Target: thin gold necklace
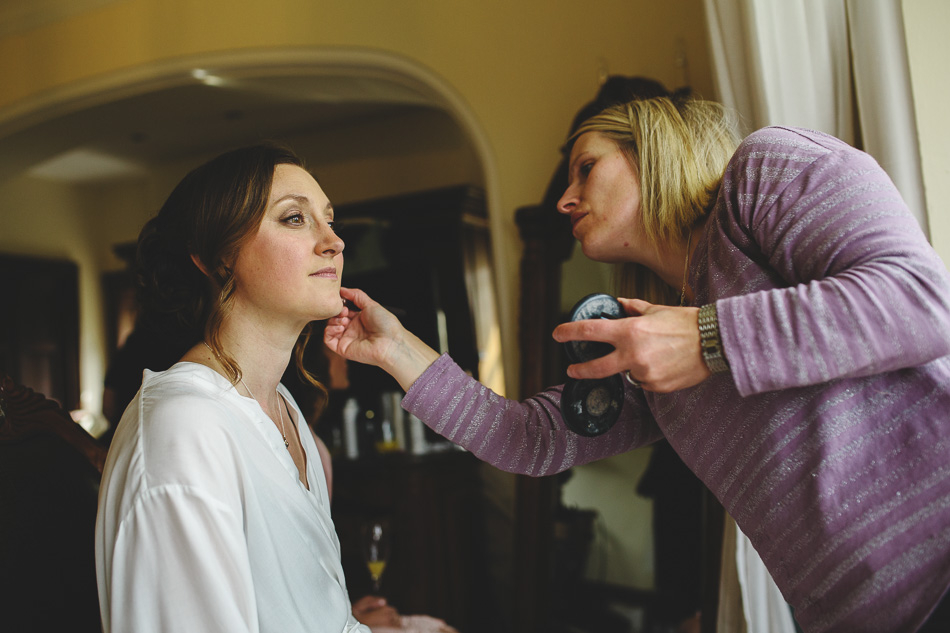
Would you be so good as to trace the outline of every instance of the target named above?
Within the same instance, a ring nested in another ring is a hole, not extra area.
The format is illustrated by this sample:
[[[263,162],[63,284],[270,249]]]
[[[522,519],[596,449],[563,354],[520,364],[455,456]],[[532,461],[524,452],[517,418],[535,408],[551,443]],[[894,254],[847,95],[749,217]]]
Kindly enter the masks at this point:
[[[282,412],[283,405],[282,403],[282,399],[279,393],[275,389],[278,399],[278,403],[279,425],[285,447],[289,447],[289,442],[285,433]],[[241,383],[253,399],[257,400],[244,381],[243,378],[239,378]]]
[[[679,304],[681,307],[685,305],[685,295],[688,276],[688,271],[690,255],[691,237],[692,230],[689,231],[687,244],[683,280]]]
[[[283,406],[282,399],[278,391],[274,390],[278,398],[278,404],[279,426],[282,437],[285,447],[289,448],[289,442],[287,439],[283,420],[282,411]],[[249,395],[249,396],[260,404],[260,402],[253,394],[243,379],[242,376],[239,380]],[[216,361],[221,362],[217,355],[207,342],[203,341],[204,345],[207,347],[214,357]]]

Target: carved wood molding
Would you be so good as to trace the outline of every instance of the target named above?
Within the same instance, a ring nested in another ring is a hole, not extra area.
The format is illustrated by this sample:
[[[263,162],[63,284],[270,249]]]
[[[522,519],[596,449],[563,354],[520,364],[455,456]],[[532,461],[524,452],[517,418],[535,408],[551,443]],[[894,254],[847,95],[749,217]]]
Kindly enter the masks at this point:
[[[521,264],[521,293],[519,327],[519,341],[521,362],[520,391],[522,396],[529,396],[563,380],[555,374],[559,365],[557,344],[551,337],[551,332],[560,318],[561,263],[569,257],[572,240],[568,221],[547,204],[519,208],[515,214],[524,246],[524,252]],[[515,546],[519,559],[516,563],[514,581],[519,593],[514,615],[514,628],[521,633],[538,633],[549,630],[552,535],[556,488],[552,477],[534,478],[519,475],[515,494],[517,500]]]
[[[556,375],[559,349],[550,334],[560,319],[561,265],[569,257],[573,243],[568,218],[545,206],[540,205],[519,208],[515,215],[524,246],[521,268],[521,296],[519,332],[522,371],[520,385],[521,395],[527,397],[546,387],[563,381],[563,377]]]

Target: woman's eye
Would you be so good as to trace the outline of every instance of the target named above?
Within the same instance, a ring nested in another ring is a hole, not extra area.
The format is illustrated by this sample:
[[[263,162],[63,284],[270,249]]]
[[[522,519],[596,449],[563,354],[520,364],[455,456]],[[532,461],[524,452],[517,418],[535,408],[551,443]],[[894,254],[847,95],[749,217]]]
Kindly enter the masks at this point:
[[[594,164],[593,162],[588,162],[582,164],[579,169],[580,175],[584,176],[588,176],[592,169]]]
[[[299,213],[294,213],[284,218],[284,222],[289,224],[296,225],[301,225],[305,223],[305,219],[303,215]]]

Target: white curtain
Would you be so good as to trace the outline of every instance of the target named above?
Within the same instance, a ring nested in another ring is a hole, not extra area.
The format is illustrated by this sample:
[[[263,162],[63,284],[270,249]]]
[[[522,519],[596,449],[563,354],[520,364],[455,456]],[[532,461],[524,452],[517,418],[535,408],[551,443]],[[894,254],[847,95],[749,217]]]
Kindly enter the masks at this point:
[[[716,631],[727,633],[795,633],[795,626],[790,609],[748,538],[738,528],[733,519],[726,514],[724,528],[718,614]]]
[[[929,235],[900,0],[705,0],[715,76],[721,101],[738,112],[743,133],[775,124],[799,126],[829,133],[871,154],[889,174],[925,233]],[[739,617],[749,630],[787,630],[785,606],[776,601],[777,589],[745,535],[736,529],[734,539],[728,538],[724,552],[732,564],[725,565],[720,606],[720,618]],[[762,629],[766,622],[777,628]]]
[[[890,175],[925,233],[929,237],[900,0],[705,0],[716,82],[722,102],[738,111],[745,133],[764,126],[778,124],[804,127],[829,133],[870,153]]]

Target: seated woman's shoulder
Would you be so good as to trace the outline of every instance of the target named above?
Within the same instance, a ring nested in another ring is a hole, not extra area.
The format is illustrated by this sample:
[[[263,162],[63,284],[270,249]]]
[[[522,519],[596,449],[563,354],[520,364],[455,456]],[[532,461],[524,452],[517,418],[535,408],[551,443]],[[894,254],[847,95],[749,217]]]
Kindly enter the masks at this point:
[[[234,413],[227,402],[226,393],[232,389],[225,379],[217,375],[210,376],[211,370],[197,365],[183,366],[179,364],[164,372],[146,372],[140,394],[141,402],[139,403],[143,425],[148,433],[174,436],[194,436],[198,434],[215,434],[227,431]]]
[[[150,487],[172,484],[184,484],[205,489],[224,490],[238,467],[245,425],[236,424],[235,408],[222,395],[228,384],[222,377],[223,385],[203,384],[201,380],[180,372],[147,373],[142,388],[133,405],[139,407],[123,435],[122,445],[130,455],[141,456],[138,466]]]

